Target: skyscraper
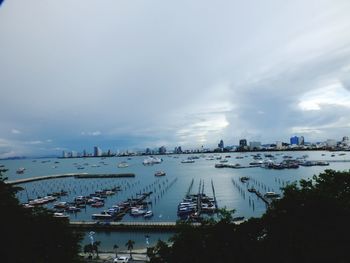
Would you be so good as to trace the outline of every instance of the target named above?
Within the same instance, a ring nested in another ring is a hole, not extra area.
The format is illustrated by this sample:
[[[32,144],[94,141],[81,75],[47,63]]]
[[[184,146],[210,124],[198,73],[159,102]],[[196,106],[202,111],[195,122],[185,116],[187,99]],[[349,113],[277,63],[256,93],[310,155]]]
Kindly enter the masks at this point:
[[[102,156],[102,152],[101,148],[100,148],[97,146],[95,146],[94,149],[94,156],[97,157],[98,157]]]
[[[222,149],[223,151],[224,145],[223,139],[222,141],[221,139],[218,145],[218,148]]]

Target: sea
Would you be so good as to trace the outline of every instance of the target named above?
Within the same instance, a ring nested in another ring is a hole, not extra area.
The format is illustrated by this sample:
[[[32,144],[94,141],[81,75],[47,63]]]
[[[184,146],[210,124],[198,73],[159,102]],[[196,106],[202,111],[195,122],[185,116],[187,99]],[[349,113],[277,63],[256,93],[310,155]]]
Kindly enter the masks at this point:
[[[24,189],[16,194],[21,203],[26,203],[28,199],[32,199],[62,190],[67,191],[68,195],[60,198],[59,201],[71,201],[77,196],[88,195],[98,190],[120,186],[122,190],[115,195],[107,197],[103,208],[93,208],[89,206],[77,213],[70,213],[70,221],[93,221],[91,217],[92,213],[98,213],[122,201],[133,198],[144,192],[152,192],[148,200],[150,202],[149,209],[153,211],[153,217],[148,219],[142,217],[133,217],[127,214],[121,221],[152,221],[165,222],[178,220],[177,211],[178,205],[188,192],[195,194],[202,190],[207,196],[213,196],[213,187],[215,192],[218,208],[234,209],[234,217],[243,217],[247,219],[253,217],[260,217],[266,210],[266,204],[247,190],[250,185],[262,193],[270,191],[282,194],[282,188],[288,184],[317,175],[327,169],[342,170],[350,170],[350,152],[306,151],[279,151],[277,152],[255,152],[235,153],[237,152],[209,154],[157,155],[157,157],[162,159],[162,163],[147,166],[143,165],[144,156],[93,158],[48,158],[8,160],[0,160],[0,164],[9,170],[3,174],[10,180],[15,180],[27,178],[70,173],[106,174],[113,173],[134,173],[135,177],[125,178],[77,179],[73,177],[44,180],[19,184]],[[159,240],[167,241],[174,233],[170,232],[124,231],[95,231],[93,239],[101,242],[101,251],[113,251],[113,247],[116,243],[122,251],[126,249],[125,243],[130,239],[135,241],[134,249],[143,248],[153,245]],[[273,170],[259,167],[234,169],[230,168],[214,168],[216,164],[226,158],[228,164],[246,166],[256,160],[258,154],[263,161],[272,157],[265,157],[266,153],[273,156],[277,162],[287,158],[325,161],[329,161],[329,166],[300,167],[296,169]],[[82,245],[88,244],[91,240],[87,232],[83,238]],[[242,177],[250,177],[249,182],[243,185],[238,179]],[[195,157],[194,163],[181,163],[189,157]],[[164,171],[167,175],[160,177],[154,176],[157,171]],[[129,166],[124,168],[118,168],[118,163],[127,162]],[[16,173],[17,168],[25,168],[25,172],[21,175]],[[53,203],[45,205],[49,208],[53,208]]]

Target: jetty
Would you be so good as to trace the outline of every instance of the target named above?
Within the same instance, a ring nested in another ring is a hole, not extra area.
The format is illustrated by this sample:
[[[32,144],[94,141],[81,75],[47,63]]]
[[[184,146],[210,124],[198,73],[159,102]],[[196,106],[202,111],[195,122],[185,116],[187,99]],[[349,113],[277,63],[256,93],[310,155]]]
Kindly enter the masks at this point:
[[[43,176],[39,176],[28,178],[24,178],[22,179],[5,181],[5,183],[13,185],[31,182],[36,181],[52,179],[60,178],[73,177],[77,179],[81,179],[102,178],[120,178],[131,177],[135,177],[135,174],[130,173],[116,174],[98,174],[78,173],[69,173],[65,174],[60,174]]]

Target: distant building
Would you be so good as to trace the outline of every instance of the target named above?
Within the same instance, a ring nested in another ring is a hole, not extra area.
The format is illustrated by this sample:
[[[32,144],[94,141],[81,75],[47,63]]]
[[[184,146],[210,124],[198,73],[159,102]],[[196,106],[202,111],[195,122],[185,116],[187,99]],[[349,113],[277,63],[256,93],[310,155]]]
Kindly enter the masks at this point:
[[[242,147],[246,147],[247,145],[247,140],[245,139],[241,139],[239,142],[239,146]]]
[[[303,136],[299,136],[301,137],[298,137],[298,145],[305,145],[305,141]]]
[[[147,154],[151,154],[151,149],[150,148],[146,148],[145,154],[146,153]]]
[[[174,153],[179,154],[181,154],[183,152],[181,146],[177,146],[179,147],[175,147],[174,152]]]
[[[252,150],[260,150],[261,148],[261,142],[255,141],[253,141],[249,143],[249,149]]]
[[[276,149],[280,150],[283,149],[283,143],[281,141],[277,141],[276,144]]]
[[[69,156],[67,152],[65,151],[62,152],[62,157],[64,158],[68,158]]]
[[[161,146],[158,151],[159,154],[166,154],[166,147],[165,146]]]
[[[78,155],[76,151],[71,151],[71,157],[74,158],[78,157]]]
[[[224,143],[223,140],[220,140],[219,144],[218,145],[218,149],[219,147],[222,151],[224,147]]]
[[[88,156],[86,150],[84,148],[83,153],[83,157],[87,157]]]
[[[97,146],[95,146],[94,149],[94,156],[97,157],[98,157],[102,156],[102,152],[101,148],[100,148]]]
[[[294,136],[290,138],[290,144],[293,145],[299,145],[299,138],[296,136]]]

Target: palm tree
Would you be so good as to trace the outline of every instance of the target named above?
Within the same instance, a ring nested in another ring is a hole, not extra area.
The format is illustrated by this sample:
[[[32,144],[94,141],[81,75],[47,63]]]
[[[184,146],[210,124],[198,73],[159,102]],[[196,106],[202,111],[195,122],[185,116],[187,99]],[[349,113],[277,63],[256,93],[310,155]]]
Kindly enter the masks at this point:
[[[130,252],[130,258],[132,258],[132,253],[131,252],[135,243],[133,240],[128,240],[128,241],[125,245]]]
[[[99,251],[98,250],[100,249],[98,249],[101,244],[101,241],[95,241],[93,244],[93,248],[96,252],[97,259],[99,256]]]
[[[113,248],[115,251],[116,259],[118,257],[117,254],[117,249],[120,247],[116,244],[114,244]]]

